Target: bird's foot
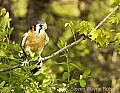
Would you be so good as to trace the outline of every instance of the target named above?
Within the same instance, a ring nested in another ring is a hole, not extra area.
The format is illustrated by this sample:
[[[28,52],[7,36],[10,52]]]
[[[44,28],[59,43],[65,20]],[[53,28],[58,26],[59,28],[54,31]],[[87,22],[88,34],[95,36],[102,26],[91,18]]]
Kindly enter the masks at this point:
[[[25,62],[21,62],[21,66],[27,66],[28,65],[29,67],[30,63],[28,60],[23,61]]]
[[[44,58],[40,56],[38,59],[38,63],[43,61],[41,60],[44,60]]]

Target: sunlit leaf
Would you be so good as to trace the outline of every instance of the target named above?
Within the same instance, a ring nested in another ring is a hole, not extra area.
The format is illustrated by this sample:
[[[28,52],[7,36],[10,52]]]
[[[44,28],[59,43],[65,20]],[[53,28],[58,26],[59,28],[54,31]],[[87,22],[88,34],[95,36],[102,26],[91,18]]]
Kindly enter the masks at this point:
[[[79,25],[79,27],[78,31],[80,34],[84,34],[87,35],[93,27],[91,25],[88,21],[81,21]]]
[[[63,65],[67,65],[67,63],[65,62],[59,62],[61,63],[55,62],[56,64]]]
[[[0,68],[6,68],[10,67],[9,64],[2,63],[1,65],[0,63]]]
[[[91,29],[90,36],[91,34],[91,39],[94,40],[98,37],[99,34],[100,36],[101,30],[97,30],[93,29],[92,31]]]
[[[34,56],[36,57],[32,57],[32,61],[34,61],[38,60],[38,56]]]
[[[75,79],[71,79],[70,81],[70,85],[74,84],[79,82],[79,80]]]
[[[8,33],[9,34],[11,34],[13,30],[13,28],[9,28]]]
[[[58,47],[61,48],[65,47],[66,46],[66,42],[62,40],[59,40],[57,44]]]
[[[120,40],[120,33],[117,33],[115,37],[114,36],[114,40]]]
[[[103,46],[105,43],[105,39],[102,37],[98,36],[99,37],[95,40],[101,45],[99,46]]]
[[[70,63],[71,65],[80,70],[82,70],[80,69],[82,68],[77,65],[73,63]]]
[[[7,54],[3,51],[0,51],[0,57],[5,57],[6,55]]]
[[[3,87],[5,83],[5,81],[2,81],[0,84],[0,88],[4,88]]]
[[[80,85],[81,87],[85,87],[86,85],[86,81],[84,79],[80,79]]]
[[[91,71],[88,69],[83,73],[83,78],[87,78],[90,74]]]
[[[69,77],[69,73],[68,72],[64,72],[62,76],[62,79],[65,80]]]
[[[13,55],[9,55],[8,58],[12,59],[16,59],[15,58]]]
[[[2,10],[1,8],[0,16],[5,15],[6,11],[6,9],[4,7]]]
[[[65,23],[65,27],[67,27],[69,24],[70,23]]]
[[[114,16],[109,17],[108,22],[113,23],[115,23],[117,25],[119,22],[119,18],[117,16],[113,15]]]

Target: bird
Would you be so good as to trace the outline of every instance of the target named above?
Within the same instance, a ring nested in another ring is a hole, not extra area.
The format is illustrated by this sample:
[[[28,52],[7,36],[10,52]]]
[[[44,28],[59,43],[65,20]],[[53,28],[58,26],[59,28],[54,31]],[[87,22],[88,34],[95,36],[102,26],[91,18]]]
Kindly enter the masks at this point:
[[[38,62],[37,66],[38,64],[37,68],[36,68],[31,71],[33,74],[35,73],[41,68],[40,65],[42,61],[40,60],[42,60],[41,53],[42,53],[45,46],[46,45],[48,44],[49,40],[49,38],[46,32],[47,26],[48,25],[44,22],[40,22],[36,24],[31,26],[29,30],[23,35],[20,45],[21,48],[26,59],[27,58],[32,58],[33,56],[33,54],[38,57]]]

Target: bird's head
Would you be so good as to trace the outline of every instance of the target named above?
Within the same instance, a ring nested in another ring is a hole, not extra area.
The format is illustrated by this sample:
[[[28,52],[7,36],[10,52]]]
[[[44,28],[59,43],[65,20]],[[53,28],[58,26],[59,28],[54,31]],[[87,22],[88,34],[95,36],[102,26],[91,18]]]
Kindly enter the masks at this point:
[[[47,28],[47,24],[44,22],[40,22],[38,23],[33,26],[32,25],[32,29],[31,27],[30,30],[34,30],[36,34],[37,33],[40,33],[46,30]]]

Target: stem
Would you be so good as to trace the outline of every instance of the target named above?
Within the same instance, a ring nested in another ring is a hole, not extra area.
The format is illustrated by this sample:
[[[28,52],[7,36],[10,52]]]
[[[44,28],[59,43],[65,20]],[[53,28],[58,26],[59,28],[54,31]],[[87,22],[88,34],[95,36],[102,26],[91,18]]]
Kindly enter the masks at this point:
[[[75,42],[76,40],[76,39],[73,29],[72,31],[72,27],[70,27],[70,29],[73,35]]]
[[[70,75],[70,71],[69,64],[69,60],[68,56],[67,51],[65,51],[67,62],[67,68],[69,76],[68,77],[68,83],[70,79],[70,77],[69,79]]]

